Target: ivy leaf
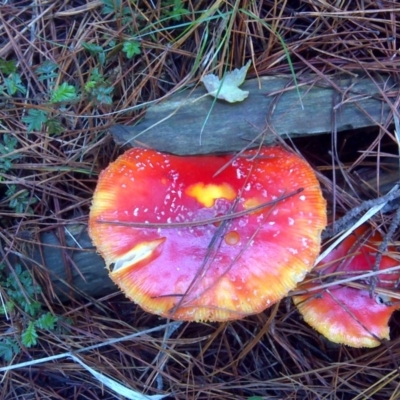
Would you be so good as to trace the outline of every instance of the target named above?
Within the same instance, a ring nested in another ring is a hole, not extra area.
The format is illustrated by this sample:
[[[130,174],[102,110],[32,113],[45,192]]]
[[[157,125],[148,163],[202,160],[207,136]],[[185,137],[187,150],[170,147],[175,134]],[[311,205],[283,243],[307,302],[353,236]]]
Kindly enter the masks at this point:
[[[140,44],[138,41],[130,40],[132,41],[125,41],[123,44],[123,51],[126,55],[128,59],[131,59],[133,56],[138,55],[141,53]]]
[[[33,321],[30,321],[27,328],[23,332],[21,336],[21,340],[24,346],[28,347],[29,348],[36,345],[37,343],[38,335]]]
[[[221,81],[216,75],[210,74],[207,75],[202,78],[202,81],[208,93],[212,96],[226,101],[231,103],[238,102],[242,101],[247,98],[249,93],[248,91],[244,91],[238,88],[244,81],[249,67],[250,67],[251,61],[248,61],[248,63],[240,69],[236,69],[231,72],[226,74]]]
[[[50,99],[51,104],[52,103],[67,102],[72,100],[76,100],[77,98],[76,90],[74,86],[68,84],[68,83],[64,82],[64,83],[54,90]]]
[[[55,324],[57,322],[58,318],[54,316],[49,312],[45,313],[41,317],[36,320],[35,324],[38,328],[43,329],[50,330],[54,330]]]
[[[47,120],[47,112],[42,110],[35,109],[31,109],[28,111],[28,115],[22,117],[22,121],[26,124],[27,124],[27,128],[28,132],[36,131],[40,131],[42,127],[42,124],[46,122]]]

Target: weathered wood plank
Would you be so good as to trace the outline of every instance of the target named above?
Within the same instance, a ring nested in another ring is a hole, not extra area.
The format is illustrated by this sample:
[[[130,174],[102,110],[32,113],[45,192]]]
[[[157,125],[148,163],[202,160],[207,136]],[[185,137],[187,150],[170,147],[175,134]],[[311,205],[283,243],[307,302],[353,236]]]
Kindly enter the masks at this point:
[[[338,131],[374,126],[385,121],[391,112],[389,105],[381,100],[377,84],[366,78],[340,80],[332,78],[332,86],[325,87],[300,83],[300,92],[304,109],[302,109],[296,89],[292,85],[291,77],[265,77],[246,81],[242,88],[250,92],[249,97],[241,103],[230,104],[222,101],[213,102],[213,98],[205,95],[205,89],[200,87],[192,91],[187,90],[176,94],[154,106],[149,107],[143,120],[134,126],[115,125],[110,130],[116,142],[122,145],[144,145],[158,150],[181,155],[236,151],[241,149],[265,130],[265,144],[275,141],[275,134],[292,138],[327,133],[331,132],[334,113]],[[382,78],[381,89],[388,88],[388,81]],[[273,94],[290,86],[288,90],[281,94]],[[342,105],[334,108],[339,101]]]
[[[66,248],[62,248],[60,240],[57,235],[57,229],[40,234],[40,238],[41,244],[35,248],[32,257],[38,264],[47,268],[56,294],[63,301],[67,300],[70,294],[76,295],[80,293],[94,297],[99,297],[113,292],[118,290],[109,277],[102,257],[96,251],[88,234],[86,226],[82,225],[69,225],[64,228],[65,232]],[[67,260],[67,265],[64,264],[63,260]]]

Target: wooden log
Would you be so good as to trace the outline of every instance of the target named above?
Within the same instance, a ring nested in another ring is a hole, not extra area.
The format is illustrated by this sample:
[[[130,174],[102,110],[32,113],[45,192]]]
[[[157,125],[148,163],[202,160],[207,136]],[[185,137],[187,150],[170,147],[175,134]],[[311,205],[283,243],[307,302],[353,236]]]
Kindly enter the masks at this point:
[[[65,232],[66,246],[62,248],[57,229],[41,234],[40,239],[41,243],[34,249],[33,257],[38,264],[47,268],[53,285],[53,289],[59,298],[63,301],[67,300],[71,295],[101,297],[119,290],[109,277],[102,257],[96,253],[87,232],[86,225],[69,225],[64,228]],[[380,172],[379,187],[380,193],[385,194],[390,190],[398,179],[398,165],[394,162],[392,168],[387,166]],[[362,179],[367,183],[363,186],[366,192],[372,187],[377,187],[375,167],[362,171]]]
[[[63,227],[66,246],[61,246],[61,241],[58,235],[58,229],[56,229],[40,234],[40,244],[34,248],[32,256],[36,263],[48,269],[54,292],[63,302],[72,296],[87,295],[94,297],[98,297],[109,294],[118,289],[108,276],[103,259],[96,251],[88,234],[86,226],[73,224]]]
[[[275,133],[284,138],[323,134],[331,131],[334,115],[338,131],[375,126],[386,121],[390,116],[391,111],[389,105],[380,98],[377,85],[368,79],[360,79],[355,82],[344,80],[335,82],[338,88],[301,85],[300,90],[304,109],[302,109],[296,90],[292,88],[280,95],[275,93],[283,90],[292,81],[287,77],[266,77],[259,80],[246,81],[242,88],[251,91],[248,99],[241,103],[233,104],[213,100],[210,96],[204,96],[205,90],[201,88],[176,94],[169,99],[149,108],[143,121],[132,127],[117,125],[110,129],[117,143],[123,145],[138,145],[149,146],[158,150],[178,154],[197,154],[234,151],[239,150],[259,135],[261,131],[266,130],[265,143],[271,143],[275,138]],[[62,249],[55,230],[41,235],[41,243],[34,253],[34,259],[40,264],[48,267],[56,292],[62,299],[66,299],[70,290],[65,281],[79,292],[95,297],[111,293],[117,289],[109,278],[102,258],[95,252],[85,227],[74,225],[67,227],[69,233],[65,235],[67,247]],[[334,108],[336,96],[341,103],[340,107]],[[385,84],[389,86],[388,80],[382,79],[381,89]],[[67,260],[67,265],[61,260]]]
[[[145,146],[161,151],[183,155],[238,151],[258,137],[261,132],[265,132],[264,144],[270,144],[276,140],[276,135],[286,138],[291,138],[329,133],[335,121],[338,131],[348,130],[374,126],[385,122],[391,112],[390,107],[380,96],[378,86],[382,89],[396,86],[390,80],[382,78],[380,85],[366,78],[353,79],[332,79],[332,86],[322,86],[299,83],[301,101],[290,77],[264,77],[259,79],[247,80],[241,88],[250,92],[247,99],[242,102],[231,104],[220,100],[216,101],[211,96],[205,95],[206,91],[203,87],[178,93],[148,109],[143,120],[133,126],[116,125],[110,128],[115,141],[120,145]]]

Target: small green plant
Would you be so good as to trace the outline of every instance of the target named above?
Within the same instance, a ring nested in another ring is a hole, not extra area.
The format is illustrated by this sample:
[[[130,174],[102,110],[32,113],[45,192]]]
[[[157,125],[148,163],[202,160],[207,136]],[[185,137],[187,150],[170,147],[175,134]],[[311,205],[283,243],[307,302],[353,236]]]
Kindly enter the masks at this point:
[[[12,167],[13,162],[21,157],[20,154],[16,153],[17,139],[8,134],[3,134],[2,138],[0,141],[0,172],[5,172],[9,171]]]
[[[26,94],[26,88],[22,81],[21,76],[17,72],[17,66],[15,60],[6,61],[0,58],[0,71],[3,75],[3,82],[0,86],[0,94],[12,96],[18,93]]]
[[[103,6],[102,13],[106,15],[114,13],[116,18],[122,20],[122,24],[125,25],[129,23],[132,19],[132,12],[130,8],[128,7],[122,7],[122,0],[102,0]]]
[[[14,355],[18,354],[20,351],[20,347],[19,345],[13,338],[9,337],[5,337],[1,339],[0,340],[0,358],[4,359],[6,361],[11,361]]]
[[[5,88],[8,95],[12,96],[18,93],[26,94],[26,89],[22,82],[21,77],[18,73],[11,73],[8,77],[4,79],[4,84],[1,90],[4,94],[4,88]]]
[[[102,13],[105,14],[116,13],[120,13],[122,9],[122,1],[120,0],[102,0],[103,6],[103,8]]]
[[[57,64],[47,60],[36,69],[36,73],[38,74],[38,79],[41,81],[51,80],[57,77],[58,73],[57,72],[58,68]]]
[[[26,125],[28,133],[36,131],[41,131],[44,125],[46,127],[49,135],[60,135],[65,129],[58,116],[59,114],[55,108],[61,103],[71,103],[76,101],[80,98],[74,86],[64,82],[56,88],[54,88],[54,81],[58,74],[58,65],[50,61],[46,61],[36,68],[38,80],[46,83],[49,90],[48,96],[50,107],[44,104],[39,107],[28,109],[22,120]],[[9,95],[18,91],[24,93],[24,87],[16,70],[16,66],[13,64],[0,59],[0,72],[9,71],[13,71],[3,86],[0,85],[0,92],[6,90]]]
[[[68,103],[76,101],[79,97],[74,86],[64,82],[55,89],[53,80],[58,76],[58,66],[54,63],[47,60],[36,68],[37,77],[39,81],[45,82],[50,89],[48,96],[50,105],[55,105],[59,103]],[[53,115],[58,113],[52,108],[47,108],[44,104],[40,107],[28,109],[22,120],[26,125],[28,133],[35,131],[40,131],[46,125],[49,135],[58,135],[65,129],[57,117]],[[18,94],[26,94],[26,88],[18,71],[17,65],[14,60],[7,61],[0,58],[0,72],[3,76],[3,82],[0,86],[0,94],[11,96]],[[3,138],[4,145],[0,142],[0,171],[5,171],[11,168],[10,157],[1,157],[1,155],[8,155],[5,151],[12,144],[9,140],[9,135],[4,135]],[[8,144],[4,143],[8,140]]]
[[[57,136],[61,134],[65,129],[64,125],[61,123],[59,119],[55,118],[50,118],[45,121],[45,126],[47,127],[49,135]]]
[[[32,210],[31,206],[37,202],[36,198],[30,196],[30,194],[27,189],[23,189],[17,192],[17,185],[10,185],[5,195],[10,198],[9,207],[15,211],[15,213],[22,213],[33,214],[33,210]]]
[[[41,303],[37,300],[37,296],[42,292],[40,286],[34,283],[30,274],[27,270],[24,271],[20,265],[16,265],[14,269],[15,275],[11,274],[7,275],[5,266],[0,264],[0,285],[6,293],[8,300],[0,310],[0,314],[4,314],[11,315],[14,320],[18,318],[23,330],[14,333],[13,337],[9,336],[4,336],[0,338],[0,357],[9,362],[21,349],[21,345],[29,348],[36,345],[40,336],[40,330],[47,330],[52,331],[58,328],[59,318],[43,310]],[[24,293],[20,290],[22,286]]]
[[[181,21],[182,17],[190,12],[188,10],[184,8],[182,0],[170,0],[163,3],[161,4],[168,10],[166,11],[165,12],[165,16],[169,17],[173,20],[178,22]]]
[[[11,60],[5,61],[7,60],[0,59],[0,72],[1,72],[6,75],[7,75],[18,72],[17,71],[17,67],[16,62],[15,60]]]
[[[48,117],[47,118],[48,113],[47,111],[39,109],[29,109],[27,115],[26,115],[22,117],[22,121],[27,125],[27,129],[29,133],[33,131],[39,131],[42,129],[42,125],[46,122]]]
[[[141,48],[140,42],[139,42],[135,40],[131,40],[129,41],[125,41],[123,44],[123,51],[126,55],[128,59],[130,59],[134,57],[135,55],[139,55],[141,52]]]
[[[51,103],[72,102],[78,100],[78,98],[75,87],[65,82],[64,82],[57,88],[53,90],[50,100]]]
[[[93,44],[92,43],[82,42],[82,47],[86,50],[92,55],[98,57],[99,61],[101,65],[105,65],[104,64],[106,60],[106,55],[105,50],[101,46]]]
[[[91,101],[97,104],[105,104],[109,105],[112,104],[112,94],[114,89],[110,82],[104,77],[97,67],[93,69],[87,82],[85,85],[85,91],[89,96]]]
[[[27,129],[29,133],[35,131],[41,131],[43,124],[48,128],[48,133],[51,135],[58,135],[63,132],[65,128],[62,124],[59,119],[55,118],[49,118],[50,112],[46,110],[36,109],[29,109],[26,116],[22,117],[22,121],[27,125]],[[57,93],[53,97],[63,98],[63,94]]]

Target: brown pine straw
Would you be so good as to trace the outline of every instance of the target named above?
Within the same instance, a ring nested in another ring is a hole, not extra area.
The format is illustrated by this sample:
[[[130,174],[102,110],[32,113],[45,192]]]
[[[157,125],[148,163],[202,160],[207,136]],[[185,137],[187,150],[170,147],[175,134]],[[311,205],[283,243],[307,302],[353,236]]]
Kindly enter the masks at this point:
[[[183,323],[174,332],[166,332],[163,319],[148,314],[115,291],[96,299],[71,287],[67,299],[59,299],[48,273],[50,265],[32,266],[29,259],[43,232],[53,231],[57,234],[61,248],[67,248],[65,224],[86,224],[91,198],[99,172],[122,152],[107,133],[107,128],[116,123],[133,124],[143,116],[146,106],[183,88],[196,86],[204,74],[212,72],[221,75],[227,69],[239,68],[252,59],[251,77],[291,73],[279,35],[287,46],[299,84],[320,85],[332,84],[332,75],[352,78],[366,76],[380,88],[380,96],[398,119],[399,89],[382,84],[390,76],[397,81],[400,32],[398,18],[400,7],[396,1],[251,0],[181,1],[188,13],[179,21],[167,19],[167,2],[120,0],[118,13],[102,13],[104,1],[37,1],[7,0],[0,4],[0,59],[17,61],[18,71],[27,89],[26,94],[2,95],[0,101],[0,142],[5,132],[18,140],[15,151],[20,157],[7,172],[0,171],[0,261],[11,275],[17,262],[28,268],[43,290],[39,298],[46,310],[63,317],[61,332],[41,331],[37,347],[25,348],[0,370],[0,399],[116,399],[118,395],[87,370],[85,365],[135,391],[149,395],[168,394],[174,399],[243,399],[252,396],[269,399],[399,399],[400,326],[398,313],[391,319],[391,340],[374,349],[355,349],[330,343],[303,322],[288,297],[265,312],[240,321],[225,323]],[[332,220],[388,192],[398,179],[398,141],[391,118],[371,130],[361,132],[337,133],[333,117],[332,135],[283,143],[300,152],[316,169],[328,202]],[[50,61],[60,66],[51,84],[57,87],[66,81],[83,92],[91,72],[97,67],[114,88],[112,104],[97,104],[85,94],[76,101],[62,105],[48,103],[51,93],[50,81],[38,79],[37,66]],[[49,110],[66,127],[58,137],[49,135],[46,127],[29,133],[22,118],[32,109]],[[391,229],[399,203],[393,200],[389,207],[373,216],[368,223],[383,234],[391,232],[390,245],[399,243],[398,229]],[[11,184],[38,200],[32,207],[34,213],[16,212],[10,208],[5,192]],[[18,337],[27,317],[21,309],[0,320],[0,338]],[[141,55],[128,60],[120,44],[134,36],[140,41]],[[106,62],[100,66],[98,57],[83,48],[83,41],[106,49]],[[65,253],[62,260],[67,278],[79,273],[79,268]],[[339,97],[331,110],[341,110]],[[398,289],[393,288],[393,295],[399,297]],[[8,77],[1,74],[0,84]],[[3,299],[7,300],[5,292],[0,288]]]

